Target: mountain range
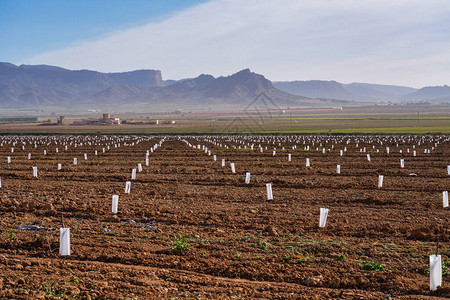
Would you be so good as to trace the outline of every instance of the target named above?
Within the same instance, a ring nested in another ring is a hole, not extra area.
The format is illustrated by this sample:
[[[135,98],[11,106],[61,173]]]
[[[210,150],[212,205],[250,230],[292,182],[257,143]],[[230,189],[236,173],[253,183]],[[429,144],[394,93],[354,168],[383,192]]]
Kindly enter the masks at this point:
[[[263,93],[275,103],[285,106],[307,106],[326,99],[349,101],[423,101],[448,102],[450,98],[450,87],[426,87],[419,90],[407,87],[359,83],[343,84],[333,81],[311,81],[271,82],[263,76],[245,69],[229,76],[215,77],[203,74],[195,78],[179,80],[163,80],[160,70],[140,70],[118,73],[104,73],[87,70],[70,70],[54,66],[42,65],[16,65],[9,63],[0,63],[0,105],[4,108],[15,108],[53,106],[70,108],[83,106],[96,107],[146,105],[246,105]]]
[[[450,89],[447,85],[443,86],[427,87],[419,89],[401,86],[375,84],[361,83],[355,83],[345,84],[334,81],[329,81],[312,80],[308,81],[273,82],[273,85],[277,88],[288,93],[314,98],[321,98],[356,101],[367,102],[409,102],[413,101],[442,102],[450,102]]]
[[[22,65],[18,66],[8,63],[0,63],[0,105],[5,108],[34,107],[48,106],[71,107],[87,106],[96,107],[110,106],[157,105],[177,104],[184,105],[209,105],[220,104],[235,105],[248,103],[260,94],[264,93],[278,104],[287,105],[306,105],[301,101],[308,101],[312,99],[286,93],[275,88],[270,81],[263,76],[246,69],[229,76],[216,78],[210,75],[202,75],[190,79],[163,81],[160,70],[141,70],[119,73],[104,73],[86,70],[75,71],[47,65]]]

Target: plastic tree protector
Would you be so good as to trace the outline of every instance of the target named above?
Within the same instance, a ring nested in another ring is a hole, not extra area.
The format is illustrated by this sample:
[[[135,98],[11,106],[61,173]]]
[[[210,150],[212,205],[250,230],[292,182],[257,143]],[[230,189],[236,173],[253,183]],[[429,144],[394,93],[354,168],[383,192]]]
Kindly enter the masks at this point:
[[[379,175],[378,180],[378,188],[381,188],[383,185],[383,181],[384,177],[383,175]]]
[[[70,228],[60,228],[60,245],[59,254],[62,255],[70,255]]]
[[[325,227],[328,214],[329,209],[327,208],[320,208],[320,214],[319,227]]]
[[[267,200],[273,200],[272,186],[271,183],[267,183],[266,185],[267,193]]]
[[[251,176],[250,172],[246,172],[245,183],[248,184],[250,183],[250,176]]]
[[[127,194],[131,193],[130,192],[131,186],[131,181],[126,181],[125,192]]]
[[[118,207],[118,203],[119,197],[118,195],[112,195],[112,212],[115,214],[117,214]]]
[[[434,255],[430,255],[430,290],[434,291],[438,288],[436,287],[442,285],[442,272],[441,259],[441,255],[436,255],[432,254]]]

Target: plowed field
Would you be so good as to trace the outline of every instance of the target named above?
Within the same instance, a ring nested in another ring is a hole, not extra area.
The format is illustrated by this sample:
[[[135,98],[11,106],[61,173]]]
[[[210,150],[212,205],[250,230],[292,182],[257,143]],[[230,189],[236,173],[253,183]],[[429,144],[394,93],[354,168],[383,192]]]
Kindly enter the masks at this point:
[[[287,137],[265,136],[153,136],[3,136],[0,151],[0,267],[0,298],[7,299],[230,299],[358,299],[450,297],[450,210],[443,207],[443,191],[450,190],[450,177],[446,168],[450,163],[450,136],[298,136]],[[429,286],[429,255],[437,252],[443,257],[443,285],[433,292]],[[59,230],[62,226],[70,228],[71,256],[59,256]],[[319,208],[329,208],[326,227],[319,228]],[[110,212],[113,194],[119,195],[117,215]],[[273,200],[267,200],[266,183],[272,184]],[[131,180],[131,169],[138,169],[139,162],[143,169]],[[132,181],[130,194],[125,193],[125,181]],[[382,188],[377,187],[379,174],[384,176]],[[245,172],[251,172],[250,184],[245,183]],[[37,167],[38,177],[33,177],[32,167]],[[235,163],[236,174],[231,171],[230,163]],[[304,166],[308,157],[312,166]],[[400,168],[400,159],[404,159],[404,168]],[[336,170],[337,165],[342,167],[339,175]]]

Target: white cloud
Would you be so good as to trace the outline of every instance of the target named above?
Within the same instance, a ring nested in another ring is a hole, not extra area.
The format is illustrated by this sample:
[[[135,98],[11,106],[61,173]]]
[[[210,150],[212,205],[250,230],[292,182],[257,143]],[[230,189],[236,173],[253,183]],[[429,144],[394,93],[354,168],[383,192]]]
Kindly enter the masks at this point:
[[[450,56],[448,52],[450,44],[450,26],[448,20],[450,13],[450,2],[443,0],[437,1],[383,0],[215,0],[185,10],[164,21],[113,33],[96,41],[86,41],[78,45],[41,54],[26,60],[33,64],[51,64],[73,69],[89,69],[111,72],[138,69],[161,69],[164,78],[178,79],[206,73],[216,76],[227,75],[248,67],[272,80],[289,80],[332,79],[343,82],[369,82],[406,85],[411,86],[440,85],[447,84],[450,77]]]

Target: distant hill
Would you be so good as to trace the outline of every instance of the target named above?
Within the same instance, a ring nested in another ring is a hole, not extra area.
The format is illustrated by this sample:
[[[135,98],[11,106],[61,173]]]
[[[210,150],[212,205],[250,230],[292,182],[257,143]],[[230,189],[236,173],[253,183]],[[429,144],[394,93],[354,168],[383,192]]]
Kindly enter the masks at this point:
[[[265,93],[280,105],[304,105],[303,100],[311,100],[304,97],[294,96],[276,89],[264,76],[254,73],[246,69],[230,76],[215,78],[210,75],[203,74],[196,78],[164,82],[160,70],[142,70],[120,73],[104,73],[86,70],[74,71],[52,66],[41,65],[33,66],[24,65],[18,66],[8,63],[0,63],[0,106],[5,107],[50,106],[75,107],[82,105],[98,106],[119,104],[128,106],[152,104],[209,105],[214,104],[245,105],[261,93]]]
[[[180,80],[162,88],[157,88],[144,92],[141,97],[141,101],[149,101],[152,103],[176,103],[194,105],[214,105],[218,104],[235,105],[245,105],[249,103],[260,94],[264,93],[279,105],[305,105],[304,100],[312,100],[308,98],[292,95],[281,91],[275,88],[270,81],[263,76],[250,71],[249,69],[245,69],[229,76],[216,78],[210,75],[203,74],[196,78]]]
[[[321,98],[347,100],[354,100],[355,97],[356,96],[344,89],[342,85],[335,81],[329,81],[312,80],[308,81],[302,81],[280,82],[273,82],[274,86],[281,90],[292,94],[297,95],[314,98]]]
[[[368,102],[421,101],[448,102],[450,98],[450,87],[426,87],[419,90],[407,87],[361,83],[342,84],[338,82],[314,80],[309,81],[271,82],[262,75],[245,69],[229,76],[214,77],[205,73],[195,78],[164,81],[160,70],[140,70],[118,73],[104,73],[87,70],[70,70],[54,66],[42,65],[16,65],[6,62],[0,64],[0,104],[1,108],[48,107],[73,108],[78,107],[121,107],[125,109],[154,105],[197,106],[230,105],[247,106],[259,95],[263,95],[276,106],[302,106],[333,105],[345,101]]]
[[[274,86],[283,91],[297,95],[315,98],[321,98],[358,101],[366,102],[387,101],[402,101],[405,96],[418,90],[413,88],[400,86],[359,83],[344,84],[334,81],[329,81],[311,80],[309,81],[274,82]]]
[[[374,84],[362,83],[352,83],[350,84],[342,84],[343,87],[352,94],[357,95],[357,99],[364,99],[386,101],[397,101],[401,99],[406,95],[417,91],[417,89],[409,87],[389,85]]]
[[[407,95],[405,99],[425,101],[440,102],[449,102],[450,100],[450,87],[446,85],[442,86],[425,87],[412,93]]]
[[[94,71],[84,70],[74,71],[52,66],[40,65],[34,66],[24,65],[18,66],[8,63],[0,63],[0,104],[4,107],[17,107],[43,105],[47,106],[51,105],[60,106],[75,106],[78,104],[84,104],[99,100],[100,101],[106,100],[114,102],[114,99],[127,97],[141,93],[142,89],[161,86],[165,86],[160,70],[142,70],[120,73],[102,73]]]

